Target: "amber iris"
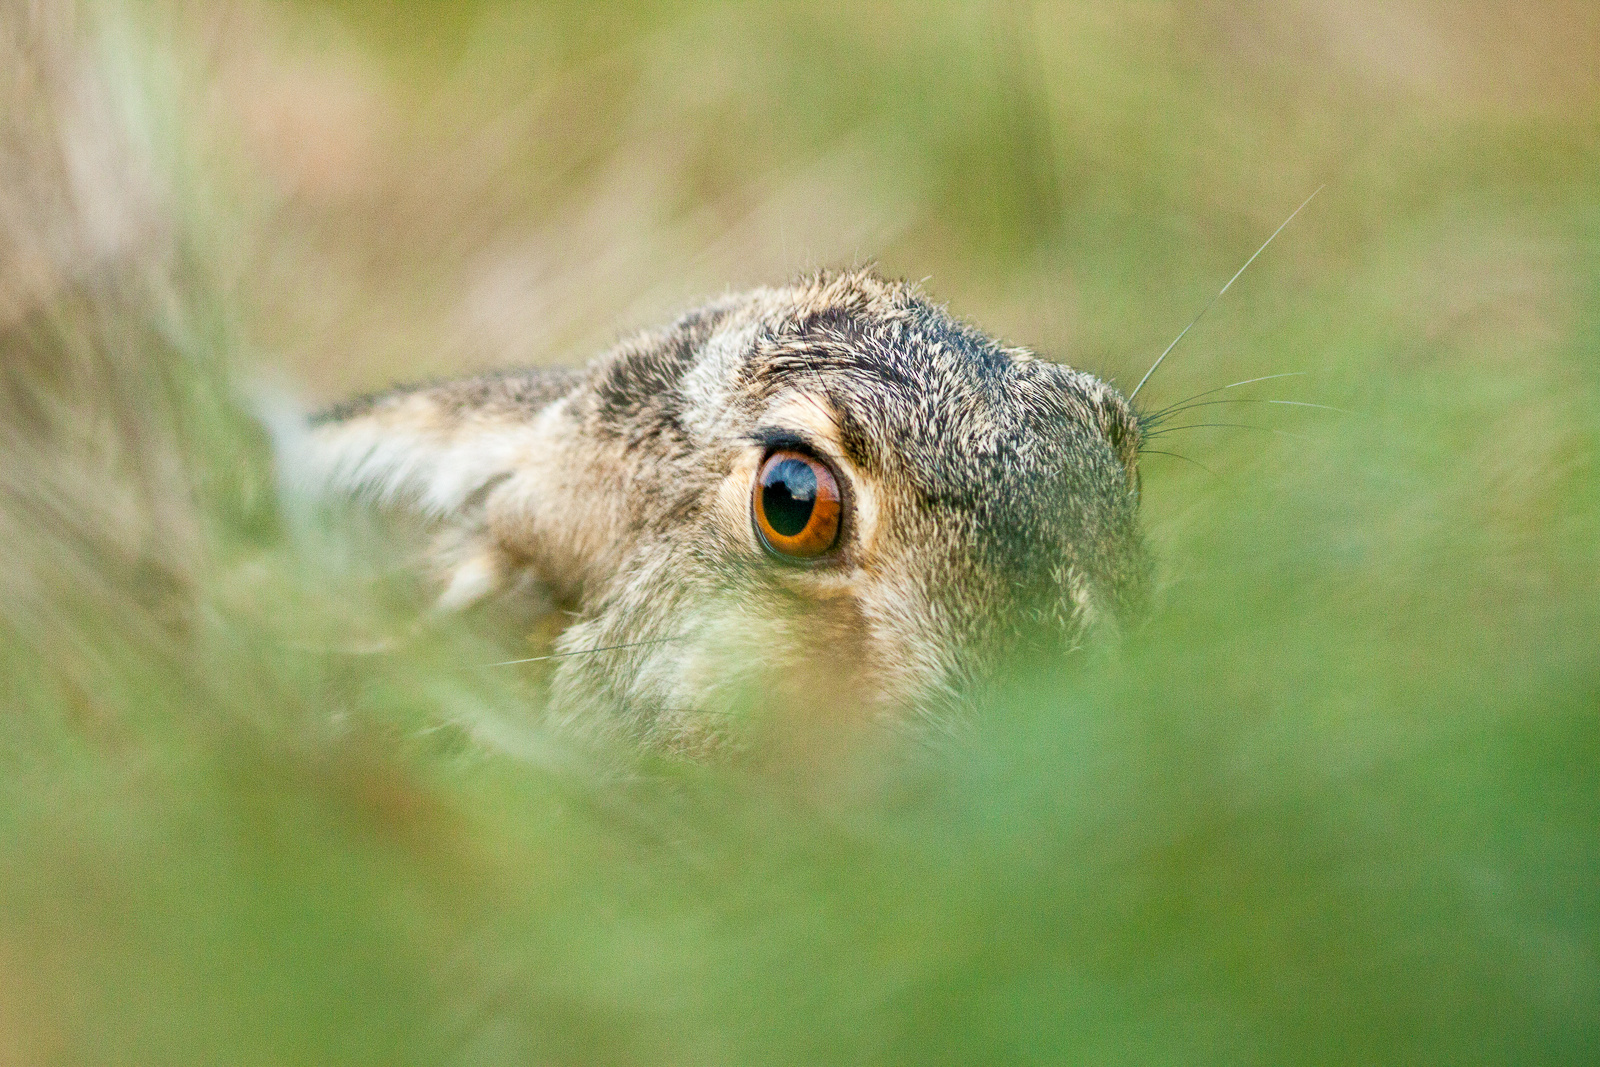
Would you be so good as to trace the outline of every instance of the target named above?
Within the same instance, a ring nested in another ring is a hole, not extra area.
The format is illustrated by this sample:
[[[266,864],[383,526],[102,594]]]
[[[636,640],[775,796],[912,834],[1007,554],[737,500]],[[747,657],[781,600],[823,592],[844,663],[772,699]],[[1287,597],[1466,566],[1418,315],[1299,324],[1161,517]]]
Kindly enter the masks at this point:
[[[752,508],[757,529],[767,546],[777,555],[798,559],[812,558],[828,552],[837,542],[840,528],[841,500],[837,482],[827,466],[812,456],[794,450],[778,450],[769,455],[762,466],[753,491]]]

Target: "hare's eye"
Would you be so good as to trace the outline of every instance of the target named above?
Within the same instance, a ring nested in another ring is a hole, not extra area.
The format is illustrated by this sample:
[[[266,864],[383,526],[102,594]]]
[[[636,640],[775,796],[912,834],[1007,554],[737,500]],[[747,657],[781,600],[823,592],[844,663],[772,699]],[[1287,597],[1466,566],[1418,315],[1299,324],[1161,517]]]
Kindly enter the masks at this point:
[[[753,490],[752,509],[756,526],[767,547],[781,557],[804,559],[819,556],[834,547],[840,531],[841,499],[837,482],[826,465],[805,453],[791,450],[777,450],[764,461]]]

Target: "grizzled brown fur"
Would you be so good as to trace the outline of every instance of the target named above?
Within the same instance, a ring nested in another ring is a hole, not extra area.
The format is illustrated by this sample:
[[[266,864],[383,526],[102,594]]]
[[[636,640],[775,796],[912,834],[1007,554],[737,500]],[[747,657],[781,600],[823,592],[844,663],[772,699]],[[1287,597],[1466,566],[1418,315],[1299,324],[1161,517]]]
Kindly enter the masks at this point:
[[[611,649],[563,659],[555,678],[554,707],[575,722],[622,727],[671,745],[717,736],[727,715],[754,699],[777,710],[809,704],[851,721],[942,711],[992,678],[1008,653],[1022,646],[1075,647],[1092,631],[1136,614],[1147,582],[1138,520],[1138,422],[1120,394],[1092,376],[1001,346],[927,300],[915,287],[859,271],[816,276],[711,302],[662,330],[633,338],[582,371],[522,371],[390,392],[333,410],[312,437],[319,471],[334,484],[420,508],[449,531],[439,555],[446,604],[465,604],[531,575],[578,612],[558,650]],[[752,527],[750,499],[756,472],[771,447],[808,449],[836,470],[845,502],[838,549],[810,564],[773,559]]]

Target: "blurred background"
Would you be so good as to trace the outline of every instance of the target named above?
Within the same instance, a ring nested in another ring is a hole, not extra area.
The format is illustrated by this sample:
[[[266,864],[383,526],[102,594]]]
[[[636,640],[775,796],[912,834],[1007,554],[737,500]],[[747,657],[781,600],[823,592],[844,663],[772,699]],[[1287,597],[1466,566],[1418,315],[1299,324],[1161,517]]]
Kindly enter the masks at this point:
[[[1356,409],[1378,438],[1444,391],[1473,407],[1469,468],[1503,470],[1524,505],[1560,436],[1529,431],[1559,423],[1582,365],[1553,355],[1589,330],[1600,111],[1600,7],[1571,0],[1516,4],[1297,0],[1293,3],[482,3],[226,4],[180,22],[206,63],[207,119],[239,154],[259,216],[239,258],[237,285],[261,359],[312,404],[410,379],[508,364],[582,362],[630,330],[659,323],[715,292],[784,280],[805,269],[875,260],[886,273],[912,278],[992,333],[1131,387],[1170,340],[1308,193],[1326,190],[1214,310],[1141,396],[1151,408],[1250,377],[1301,372],[1257,394]],[[1209,467],[1250,470],[1261,453],[1308,451],[1283,435],[1223,426],[1168,437],[1168,447]],[[1147,457],[1153,519],[1194,502],[1207,472],[1166,456]],[[1326,419],[1284,406],[1200,408],[1190,422],[1260,422],[1278,431],[1316,434]]]
[[[272,217],[247,268],[263,343],[320,397],[475,365],[584,359],[626,329],[653,324],[713,292],[786,279],[804,268],[876,260],[886,272],[916,278],[990,330],[1109,375],[1132,380],[1291,209],[1321,184],[1329,191],[1169,371],[1171,390],[1230,372],[1245,341],[1277,354],[1263,373],[1316,365],[1316,338],[1271,336],[1290,319],[1319,310],[1331,319],[1391,256],[1415,257],[1417,271],[1389,268],[1392,298],[1436,344],[1475,329],[1501,349],[1572,309],[1559,200],[1593,192],[1595,115],[1600,104],[1600,9],[1562,0],[1517,4],[1296,0],[1292,3],[600,3],[221,4],[186,22],[210,67],[218,128],[237,137]]]
[[[102,260],[68,263],[82,290],[21,285],[15,248],[0,247],[0,535],[10,552],[0,588],[0,1063],[1592,1063],[1600,1042],[1600,7],[1589,0],[714,3],[281,2],[97,5],[62,20],[119,121],[146,139],[183,253],[175,284],[100,288]],[[1243,380],[1286,375],[1207,397],[1143,456],[1144,513],[1159,566],[1159,609],[1117,654],[1018,679],[1012,698],[952,749],[878,747],[835,765],[703,764],[580,744],[540,723],[521,674],[464,670],[508,651],[468,625],[413,630],[415,604],[383,583],[405,564],[350,516],[304,515],[278,496],[257,414],[283,393],[309,407],[396,382],[505,365],[575,363],[716,293],[864,260],[912,280],[991,333],[1113,380],[1125,390],[1303,199],[1321,191],[1175,351],[1138,397],[1152,411]],[[100,161],[80,140],[0,106],[0,223],[9,241],[37,226],[15,163],[46,142],[80,189]],[[29,99],[34,18],[70,4],[4,6],[9,93]],[[145,204],[139,168],[111,168],[109,203]],[[127,258],[157,274],[133,227]]]

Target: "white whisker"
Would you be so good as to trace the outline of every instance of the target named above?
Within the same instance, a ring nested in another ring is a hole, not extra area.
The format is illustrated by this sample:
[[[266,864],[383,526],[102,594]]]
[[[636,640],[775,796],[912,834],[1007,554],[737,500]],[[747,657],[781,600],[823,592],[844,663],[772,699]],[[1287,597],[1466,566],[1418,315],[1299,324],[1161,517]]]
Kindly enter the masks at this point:
[[[550,654],[485,664],[473,665],[479,667],[496,667],[532,663],[621,649],[673,642],[682,638],[670,637],[617,644],[567,652]]]
[[[1326,186],[1319,187],[1297,208],[1288,217],[1191,321],[1166,348],[1148,370],[1128,398],[1131,403],[1154,372],[1183,338],[1221,298],[1245,271],[1266,249],[1282,231]]]
[[[1270,399],[1263,402],[1268,403],[1295,406],[1302,406],[1331,411],[1344,414],[1355,414],[1350,410],[1328,405],[1289,400]]]

